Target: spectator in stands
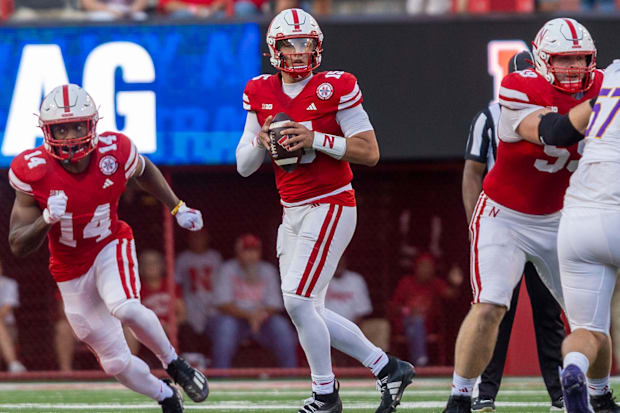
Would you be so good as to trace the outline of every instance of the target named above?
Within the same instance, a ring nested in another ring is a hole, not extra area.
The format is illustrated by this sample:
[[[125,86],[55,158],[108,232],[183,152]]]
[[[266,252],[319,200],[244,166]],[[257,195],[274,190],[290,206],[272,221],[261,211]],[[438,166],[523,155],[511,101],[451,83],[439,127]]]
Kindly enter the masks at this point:
[[[356,323],[362,330],[367,338],[376,345],[386,351],[389,349],[390,326],[387,320],[379,318],[365,319],[373,311],[366,283],[364,279],[360,274],[347,269],[347,259],[344,255],[339,262],[333,277],[327,289],[325,303],[326,308]]]
[[[452,0],[406,0],[406,10],[408,14],[423,14],[436,15],[447,14],[451,12],[452,4]]]
[[[435,271],[435,261],[432,255],[428,253],[422,253],[416,260],[414,274],[402,277],[391,300],[395,324],[401,327],[406,337],[409,355],[409,359],[414,361],[416,366],[423,366],[428,363],[427,336],[437,330],[441,314],[441,298],[450,293],[450,288],[446,281],[437,277]]]
[[[19,305],[18,285],[16,281],[3,275],[2,267],[0,263],[0,353],[1,359],[3,359],[7,366],[7,370],[11,373],[16,373],[25,372],[26,368],[17,358],[16,345],[17,331],[13,312]]]
[[[180,346],[187,360],[193,360],[196,364],[203,365],[207,362],[200,353],[205,352],[200,345],[204,340],[199,337],[206,333],[207,326],[213,323],[213,318],[217,313],[214,303],[213,290],[213,278],[222,264],[222,257],[219,252],[209,247],[209,233],[204,228],[200,231],[187,233],[187,243],[188,249],[180,253],[176,259],[175,277],[177,283],[181,288],[186,307],[192,310],[187,313],[187,323],[179,327],[184,333],[180,335],[181,341]],[[194,340],[185,340],[189,337]]]
[[[159,252],[154,250],[144,250],[140,255],[139,260],[140,282],[141,280],[140,295],[142,304],[153,311],[159,319],[166,334],[170,337],[170,328],[171,302],[172,296],[169,292],[166,280],[166,269],[163,255]],[[174,308],[177,325],[185,320],[186,308],[181,295],[181,288],[176,288]],[[134,334],[125,334],[127,341],[133,354],[137,354],[140,348],[140,343]]]
[[[146,10],[148,7],[148,0],[81,0],[81,6],[87,13],[91,20],[97,20],[101,21],[122,19],[143,20],[147,18]]]
[[[50,20],[55,19],[80,19],[84,17],[83,13],[77,10],[76,5],[76,0],[14,0],[14,11],[11,16],[11,20],[25,20],[46,19]]]
[[[244,17],[260,15],[268,8],[268,0],[160,0],[159,9],[172,18],[184,19],[191,18],[197,19],[212,18],[225,18],[229,13],[233,14],[237,17]]]
[[[318,16],[331,14],[332,10],[331,5],[331,0],[313,0],[312,7],[306,7],[309,6],[307,0],[275,0],[275,14],[287,9],[294,8],[301,8],[305,10],[312,9],[311,11],[313,15]]]
[[[240,342],[249,336],[267,350],[272,351],[280,367],[297,368],[297,357],[296,352],[297,344],[291,324],[281,313],[283,306],[277,269],[270,263],[261,260],[261,241],[253,234],[245,234],[238,238],[235,245],[236,257],[224,263],[218,273],[214,287],[214,299],[220,313],[212,327],[214,368],[229,368]]]

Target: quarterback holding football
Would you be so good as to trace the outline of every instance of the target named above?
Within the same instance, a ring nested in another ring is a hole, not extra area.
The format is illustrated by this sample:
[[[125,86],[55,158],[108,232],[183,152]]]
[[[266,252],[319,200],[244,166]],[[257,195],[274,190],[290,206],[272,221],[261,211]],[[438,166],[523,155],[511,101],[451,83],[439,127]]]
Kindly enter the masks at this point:
[[[330,352],[330,345],[358,360],[372,371],[377,378],[382,395],[377,413],[394,412],[406,387],[411,383],[415,373],[411,364],[386,355],[384,351],[372,344],[354,323],[325,308],[325,294],[336,267],[355,230],[357,215],[350,163],[373,166],[379,161],[379,150],[374,130],[362,105],[362,93],[354,75],[340,71],[314,72],[321,63],[324,36],[319,26],[311,15],[300,9],[287,9],[275,16],[269,26],[266,37],[271,64],[278,70],[278,74],[258,76],[247,83],[243,97],[243,106],[248,111],[244,131],[236,151],[238,173],[245,177],[255,172],[264,161],[267,152],[271,155],[278,190],[283,208],[283,221],[278,229],[277,250],[282,281],[281,286],[285,307],[295,326],[311,370],[313,396],[305,401],[299,413],[340,413],[343,407],[338,394],[339,385],[333,374]]]

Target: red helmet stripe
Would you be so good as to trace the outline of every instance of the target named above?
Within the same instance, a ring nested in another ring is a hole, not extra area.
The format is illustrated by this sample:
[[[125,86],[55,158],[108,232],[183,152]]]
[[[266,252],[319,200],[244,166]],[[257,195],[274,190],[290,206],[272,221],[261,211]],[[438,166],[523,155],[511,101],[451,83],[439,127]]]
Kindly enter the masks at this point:
[[[68,85],[63,85],[63,101],[64,111],[66,112],[70,112],[69,96],[69,92]]]
[[[576,29],[573,24],[569,19],[564,19],[564,20],[568,26],[571,32],[574,48],[579,46],[579,42]]]
[[[294,30],[297,31],[301,30],[299,22],[299,17],[297,11],[297,9],[292,9],[291,11],[292,13],[294,25],[295,25]]]

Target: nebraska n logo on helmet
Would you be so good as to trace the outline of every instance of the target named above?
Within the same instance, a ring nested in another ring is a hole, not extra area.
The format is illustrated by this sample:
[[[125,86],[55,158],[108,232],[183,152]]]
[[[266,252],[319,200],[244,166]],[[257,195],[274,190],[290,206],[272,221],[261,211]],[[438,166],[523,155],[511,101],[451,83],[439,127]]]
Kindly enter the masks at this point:
[[[44,146],[47,152],[54,158],[67,162],[75,162],[85,157],[93,151],[97,144],[96,125],[99,119],[97,107],[88,93],[80,87],[74,84],[66,84],[55,88],[44,98],[41,104],[39,118],[39,127],[43,130],[44,138]],[[52,131],[52,126],[60,124],[77,123],[86,122],[86,132],[84,136],[68,139],[56,139]]]
[[[573,18],[557,18],[549,21],[541,28],[532,43],[534,60],[536,71],[539,73],[557,89],[570,93],[585,92],[592,86],[595,76],[594,71],[596,67],[596,48],[593,40],[587,29]],[[585,59],[585,66],[556,67],[553,62],[555,56],[583,55]]]
[[[308,13],[300,9],[293,8],[285,10],[276,15],[271,22],[267,31],[266,40],[269,50],[271,64],[277,69],[295,75],[302,77],[318,67],[321,61],[323,34],[316,20]]]

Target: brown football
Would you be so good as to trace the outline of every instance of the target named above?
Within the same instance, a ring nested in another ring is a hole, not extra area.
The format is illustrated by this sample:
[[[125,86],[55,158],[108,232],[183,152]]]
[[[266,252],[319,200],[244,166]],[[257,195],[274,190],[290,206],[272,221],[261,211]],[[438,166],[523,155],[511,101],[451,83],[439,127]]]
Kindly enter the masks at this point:
[[[298,165],[304,152],[300,149],[295,151],[289,151],[287,146],[282,143],[287,139],[288,135],[282,135],[281,131],[288,128],[283,125],[292,120],[286,113],[280,112],[275,115],[269,127],[270,145],[270,154],[275,163],[287,172],[292,172]]]

